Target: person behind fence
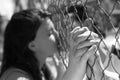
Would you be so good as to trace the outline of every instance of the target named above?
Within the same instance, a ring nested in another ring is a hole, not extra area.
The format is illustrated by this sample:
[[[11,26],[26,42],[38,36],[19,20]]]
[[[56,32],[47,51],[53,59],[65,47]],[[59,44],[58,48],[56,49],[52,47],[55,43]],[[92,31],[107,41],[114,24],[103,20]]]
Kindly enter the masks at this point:
[[[36,9],[31,9],[29,10],[25,10],[18,12],[13,15],[6,28],[4,35],[4,46],[3,51],[4,49],[3,55],[2,66],[0,74],[0,80],[44,80],[45,78],[41,69],[44,63],[46,58],[53,55],[54,54],[58,54],[60,49],[58,48],[57,39],[59,37],[59,33],[57,32],[53,23],[51,19],[50,20],[50,15],[46,12]],[[87,62],[90,57],[95,54],[95,52],[97,49],[96,45],[99,43],[93,38],[93,36],[97,36],[93,33],[93,31],[91,35],[88,34],[91,33],[88,28],[84,27],[83,28],[77,27],[70,32],[70,36],[68,37],[69,49],[69,61],[68,66],[64,74],[61,78],[55,79],[58,80],[82,80],[85,74],[86,70]]]
[[[93,31],[94,33],[98,34],[99,38],[101,37],[101,33],[105,38],[105,35],[101,28],[100,28],[96,25],[98,24],[97,21],[93,21],[93,24],[91,21],[93,20],[88,16],[87,7],[85,5],[80,3],[81,4],[77,3],[79,4],[74,4],[70,6],[67,7],[64,14],[66,15],[70,15],[69,16],[73,21],[74,22],[70,22],[74,24],[73,26],[75,26],[75,27],[79,25],[83,24],[83,26],[88,26],[86,27],[90,29],[89,30]],[[86,75],[88,79],[95,80],[93,79],[97,80],[101,80],[101,79],[103,75],[103,66],[101,69],[101,65],[102,67],[103,65],[102,61],[105,55],[101,52],[100,53],[101,48],[99,44],[99,48],[97,50],[97,54],[96,54],[90,58],[88,62],[89,66],[88,65]],[[93,75],[94,73],[94,77],[92,77]],[[92,58],[92,62],[91,60]]]

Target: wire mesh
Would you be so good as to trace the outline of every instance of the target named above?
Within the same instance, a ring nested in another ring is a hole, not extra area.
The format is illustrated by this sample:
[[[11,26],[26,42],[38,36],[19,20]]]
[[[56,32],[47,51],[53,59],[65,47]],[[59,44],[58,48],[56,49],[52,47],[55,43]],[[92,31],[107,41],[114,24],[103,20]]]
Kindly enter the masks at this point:
[[[63,63],[65,61],[66,57],[68,54],[69,53],[68,50],[69,45],[68,45],[66,37],[68,36],[71,30],[77,26],[84,27],[88,27],[91,31],[96,32],[99,36],[100,40],[96,54],[99,54],[99,56],[97,55],[93,56],[95,57],[93,64],[90,64],[88,61],[88,68],[86,72],[86,78],[89,80],[120,80],[119,76],[120,74],[119,66],[114,63],[118,61],[113,61],[115,58],[114,59],[113,55],[118,58],[115,60],[118,60],[120,62],[120,46],[119,37],[120,29],[120,25],[115,25],[113,16],[115,15],[119,15],[120,3],[120,1],[118,0],[79,0],[48,0],[49,4],[48,10],[52,13],[53,17],[52,18],[57,30],[59,31],[60,35],[59,44],[62,51],[60,55],[63,59]],[[106,32],[110,30],[113,30],[114,36],[113,36],[114,40],[113,44],[111,45],[108,44],[113,40],[111,38],[109,42],[106,43],[105,38],[106,40]],[[81,4],[84,10],[82,11],[78,11],[82,8],[79,7],[78,10],[76,6],[81,6]],[[106,4],[107,1],[111,1],[110,6]],[[71,19],[70,13],[73,15]],[[110,8],[106,8],[107,5]],[[77,20],[74,18],[77,17]],[[79,16],[82,15],[82,17]],[[76,22],[76,24],[73,23]],[[116,64],[120,64],[120,63],[118,63]],[[81,13],[83,14],[78,14]],[[104,45],[104,50],[103,48]],[[71,7],[72,5],[72,9]],[[102,44],[102,48],[101,46]],[[63,56],[64,54],[64,58]],[[115,46],[112,46],[113,45]],[[66,66],[66,63],[65,64]],[[67,66],[66,67],[67,69]]]
[[[39,1],[35,0],[31,3],[35,3],[31,5],[35,6],[33,7],[39,7],[34,4],[38,3],[43,3],[41,4],[42,6],[44,2],[45,3],[48,5],[40,8],[44,8],[47,6],[48,8],[46,9],[52,13],[52,19],[56,27],[60,34],[59,41],[59,49],[61,50],[60,55],[63,61],[66,68],[67,68],[67,63],[69,52],[68,47],[69,49],[69,45],[67,42],[67,38],[69,35],[70,31],[74,30],[72,29],[78,26],[83,27],[87,27],[92,31],[98,34],[100,39],[99,45],[98,46],[98,50],[96,51],[96,55],[94,55],[94,62],[92,62],[92,64],[88,61],[87,65],[88,64],[86,73],[85,78],[86,76],[86,80],[120,80],[120,57],[120,41],[119,37],[120,33],[120,23],[119,25],[120,17],[119,19],[120,13],[120,1],[118,0],[37,0]],[[107,42],[106,40],[108,36],[108,31],[112,31],[109,34],[113,33],[114,34],[112,38],[110,38]],[[114,40],[111,46],[110,43],[113,41],[111,40]],[[116,15],[118,19],[118,20],[115,19]],[[29,0],[31,1],[33,0]]]

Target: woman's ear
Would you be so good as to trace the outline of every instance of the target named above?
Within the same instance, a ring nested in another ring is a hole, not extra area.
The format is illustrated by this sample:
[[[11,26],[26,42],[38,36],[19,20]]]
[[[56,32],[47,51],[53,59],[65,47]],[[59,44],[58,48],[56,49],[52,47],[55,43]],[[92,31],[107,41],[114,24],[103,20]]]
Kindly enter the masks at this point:
[[[36,47],[34,41],[32,41],[28,44],[28,48],[33,51],[36,51]]]

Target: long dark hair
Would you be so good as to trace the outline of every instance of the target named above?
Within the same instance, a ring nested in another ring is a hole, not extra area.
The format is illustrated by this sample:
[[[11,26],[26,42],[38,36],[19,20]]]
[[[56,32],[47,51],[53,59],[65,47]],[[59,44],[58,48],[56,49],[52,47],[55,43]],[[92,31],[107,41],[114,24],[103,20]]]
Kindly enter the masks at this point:
[[[14,14],[8,24],[5,31],[4,36],[4,45],[3,52],[4,50],[2,63],[1,74],[0,73],[1,77],[2,75],[7,69],[12,67],[17,68],[23,70],[29,74],[31,77],[32,75],[33,80],[42,80],[42,78],[39,68],[38,60],[36,58],[34,54],[28,47],[29,42],[33,40],[35,37],[36,33],[42,22],[45,18],[50,16],[51,15],[47,13],[39,10],[37,9],[32,9],[28,10],[24,10]]]

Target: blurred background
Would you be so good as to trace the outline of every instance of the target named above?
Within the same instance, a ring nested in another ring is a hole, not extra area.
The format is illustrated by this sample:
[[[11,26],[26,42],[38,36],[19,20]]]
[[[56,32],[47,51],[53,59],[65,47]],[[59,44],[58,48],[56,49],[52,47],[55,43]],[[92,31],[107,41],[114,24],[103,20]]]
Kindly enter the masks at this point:
[[[87,10],[89,17],[96,21],[97,19],[97,24],[101,27],[97,27],[100,28],[101,32],[102,34],[103,32],[104,40],[104,41],[108,48],[111,49],[112,45],[114,45],[116,41],[116,36],[119,36],[120,34],[120,1],[118,0],[76,0],[74,1],[81,1],[83,4],[87,2],[87,4],[88,10]],[[49,6],[55,1],[57,2],[57,0],[4,0],[0,0],[0,61],[2,60],[3,46],[4,37],[3,39],[4,31],[8,22],[11,18],[12,15],[16,12],[27,9],[36,8],[42,8],[44,10],[48,9],[48,5]],[[60,1],[65,1],[68,6],[69,4],[69,0],[62,0]],[[75,0],[70,0],[72,1],[75,2],[73,1]],[[93,16],[94,13],[94,18]],[[58,0],[59,1],[61,0]]]
[[[2,50],[3,40],[3,36],[6,25],[10,19],[13,14],[13,13],[26,9],[35,8],[39,8],[46,9],[48,6],[51,1],[52,3],[52,0],[0,0],[0,53],[1,55],[3,51]],[[119,2],[120,4],[119,0],[117,4],[116,2],[115,8],[110,16],[111,16],[111,20],[115,27],[116,28],[118,28],[120,25],[120,6]],[[100,0],[98,1],[102,1],[101,4],[102,8],[107,12],[109,13],[113,8],[114,4],[116,1],[117,0]],[[89,4],[89,7],[94,8],[92,7],[96,8],[95,7],[97,8],[96,0],[88,0],[87,3],[88,6]],[[104,29],[106,26],[107,30],[109,30],[109,31],[113,28],[108,25],[110,24],[106,25],[105,24]],[[106,33],[108,36],[108,34],[112,35],[111,31],[110,33]],[[80,1],[84,2],[87,0],[82,0]],[[97,17],[99,17],[98,15]],[[1,61],[1,57],[0,59]]]
[[[39,8],[46,9],[51,2],[52,5],[52,0],[0,0],[0,60],[2,60],[3,44],[4,39],[3,38],[4,31],[7,24],[13,14],[13,13],[26,9],[35,8]],[[120,4],[119,0],[116,4],[115,2],[117,1],[115,0],[98,0],[102,3],[100,4],[105,11],[109,13],[112,11],[111,16],[110,14],[111,20],[115,28],[116,30],[117,28],[117,31],[120,26],[120,6],[119,2]],[[107,18],[103,19],[101,17],[102,14],[98,15],[96,15],[98,19],[97,19],[101,26],[101,30],[105,33],[107,37],[106,36],[107,40],[106,38],[107,41],[105,41],[110,43],[107,45],[109,45],[113,44],[114,40],[110,40],[114,38],[112,38],[115,34],[113,30],[113,29],[109,23],[107,23]],[[89,7],[91,11],[90,13],[92,14],[95,12],[92,13],[92,10],[96,8],[98,8],[97,5],[96,0],[88,0],[87,3],[87,4]],[[87,0],[81,0],[83,3]],[[115,4],[115,6],[114,10],[113,8],[114,6]],[[113,9],[113,11],[111,10]]]

